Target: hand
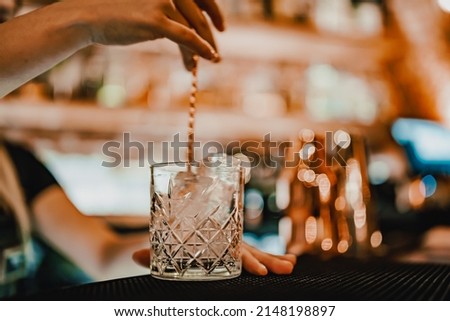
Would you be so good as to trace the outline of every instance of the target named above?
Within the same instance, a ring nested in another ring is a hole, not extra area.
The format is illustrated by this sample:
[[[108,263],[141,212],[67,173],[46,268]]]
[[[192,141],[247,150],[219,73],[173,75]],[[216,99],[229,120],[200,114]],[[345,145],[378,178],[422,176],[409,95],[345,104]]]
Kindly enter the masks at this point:
[[[179,21],[181,23],[186,26],[190,26],[204,39],[211,45],[217,53],[217,46],[215,42],[214,37],[204,14],[201,10],[208,14],[217,30],[221,31],[225,31],[224,20],[219,8],[214,0],[195,0],[195,5],[193,0],[175,0],[174,2],[176,6],[183,15]],[[179,45],[185,66],[189,71],[194,67],[193,55],[194,53],[187,46]],[[220,55],[212,61],[219,62],[220,60]]]
[[[296,263],[296,256],[291,254],[279,255],[274,255],[267,253],[261,251],[245,243],[242,246],[242,257],[243,265],[244,269],[253,274],[258,275],[266,275],[270,272],[277,274],[291,274]]]
[[[12,0],[0,0],[0,23],[2,23],[12,18],[16,12],[17,8],[16,1]]]
[[[266,275],[270,272],[277,274],[290,274],[293,270],[294,266],[296,263],[296,256],[291,254],[283,255],[272,255],[261,251],[244,243],[242,246],[242,257],[244,269],[253,274],[262,276]],[[146,249],[138,251],[133,254],[133,260],[138,264],[147,268],[150,264],[150,251]]]
[[[214,38],[205,14],[209,16],[215,27],[220,31],[224,30],[223,19],[215,0],[62,0],[30,12],[0,25],[0,43],[2,44],[0,52],[0,98],[69,57],[74,53],[94,43],[108,45],[124,45],[162,38],[167,38],[177,43],[181,49],[185,66],[189,71],[193,66],[193,54],[198,55],[214,62],[219,62],[220,58],[215,46]],[[8,17],[0,17],[1,21]],[[32,52],[33,59],[29,59]]]
[[[182,53],[185,66],[189,71],[193,66],[193,55],[197,54],[216,63],[220,61],[213,35],[205,14],[209,16],[215,27],[220,31],[224,31],[224,21],[218,6],[214,0],[136,0],[132,1],[126,0],[65,0],[65,4],[71,6],[74,12],[86,11],[91,12],[87,23],[94,43],[109,45],[123,45],[163,38],[167,38],[179,44]]]

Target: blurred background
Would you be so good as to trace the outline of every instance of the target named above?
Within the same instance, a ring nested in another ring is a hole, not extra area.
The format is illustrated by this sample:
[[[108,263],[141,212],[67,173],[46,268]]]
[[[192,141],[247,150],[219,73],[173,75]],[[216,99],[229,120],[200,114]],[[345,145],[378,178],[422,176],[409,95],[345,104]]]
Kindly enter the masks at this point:
[[[294,178],[286,181],[285,154],[273,149],[274,166],[259,165],[252,168],[245,192],[245,237],[248,242],[271,253],[284,253],[287,247],[319,253],[359,255],[360,250],[350,251],[351,244],[364,243],[364,255],[386,256],[409,261],[450,262],[450,45],[450,0],[220,0],[227,22],[227,31],[215,36],[224,61],[217,66],[201,60],[199,67],[199,86],[196,137],[200,142],[217,141],[224,145],[230,142],[263,141],[267,133],[274,142],[300,142],[306,128],[321,136],[328,131],[362,139],[365,158],[359,162],[360,178],[370,191],[364,199],[369,227],[363,236],[351,232],[345,243],[327,241],[325,223],[321,213],[315,218],[299,217],[295,212],[301,202],[295,199],[295,186],[299,185],[301,168],[296,164]],[[123,232],[148,230],[149,180],[148,159],[161,160],[162,142],[171,142],[176,133],[186,136],[191,75],[184,70],[177,47],[167,40],[159,41],[124,47],[94,46],[80,52],[15,91],[0,101],[0,133],[10,139],[24,143],[33,148],[53,173],[77,206],[87,215],[101,216]],[[102,151],[104,144],[111,141],[124,142],[123,133],[130,133],[129,139],[144,144],[144,154],[136,147],[130,153],[118,148],[123,161],[114,168],[103,167],[101,162],[110,160]],[[24,13],[52,1],[25,1]],[[358,209],[343,216],[357,224]],[[294,246],[302,242],[311,248],[299,249]]]

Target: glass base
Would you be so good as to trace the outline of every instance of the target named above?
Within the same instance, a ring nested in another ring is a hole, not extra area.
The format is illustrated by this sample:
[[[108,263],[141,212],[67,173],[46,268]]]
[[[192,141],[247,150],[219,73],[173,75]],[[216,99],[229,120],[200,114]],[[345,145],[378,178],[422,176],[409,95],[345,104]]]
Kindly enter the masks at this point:
[[[156,269],[151,271],[151,276],[161,280],[184,281],[216,281],[230,279],[235,278],[241,275],[241,269],[238,269],[235,271],[230,272],[227,268],[223,267],[216,267],[211,273],[207,273],[202,269],[197,267],[193,267],[186,270],[181,274],[174,269],[166,268],[164,273],[159,273]]]

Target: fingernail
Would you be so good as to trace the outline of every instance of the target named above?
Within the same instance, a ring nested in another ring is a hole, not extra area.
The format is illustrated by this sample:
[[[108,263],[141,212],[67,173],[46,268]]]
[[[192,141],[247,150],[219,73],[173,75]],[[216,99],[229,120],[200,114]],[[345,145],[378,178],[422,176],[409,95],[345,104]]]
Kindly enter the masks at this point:
[[[186,67],[188,71],[192,71],[193,67],[194,69],[194,64],[195,64],[193,60],[191,59],[189,59],[186,63]]]
[[[266,275],[268,272],[267,267],[262,264],[261,263],[259,269],[258,269],[260,274],[262,275]]]
[[[215,50],[211,50],[212,57],[211,60],[212,62],[217,63],[221,61],[221,57]]]

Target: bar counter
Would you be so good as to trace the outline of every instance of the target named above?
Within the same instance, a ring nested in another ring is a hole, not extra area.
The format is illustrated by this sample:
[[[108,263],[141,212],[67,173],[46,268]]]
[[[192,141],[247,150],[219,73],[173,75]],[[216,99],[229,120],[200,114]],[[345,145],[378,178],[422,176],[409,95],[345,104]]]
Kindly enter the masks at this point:
[[[360,260],[342,257],[324,260],[309,255],[300,257],[293,273],[287,276],[271,275],[264,277],[257,277],[244,272],[240,277],[223,281],[196,282],[182,281],[162,281],[146,275],[87,284],[55,290],[37,295],[18,299],[23,300],[86,301],[94,300],[113,301],[191,301],[195,300],[210,301],[233,301],[237,300],[258,301],[262,300],[275,301],[290,301],[299,300],[319,301],[326,300],[337,301],[350,300],[354,301],[417,300],[450,300],[450,264],[404,263],[389,261],[385,259]]]

